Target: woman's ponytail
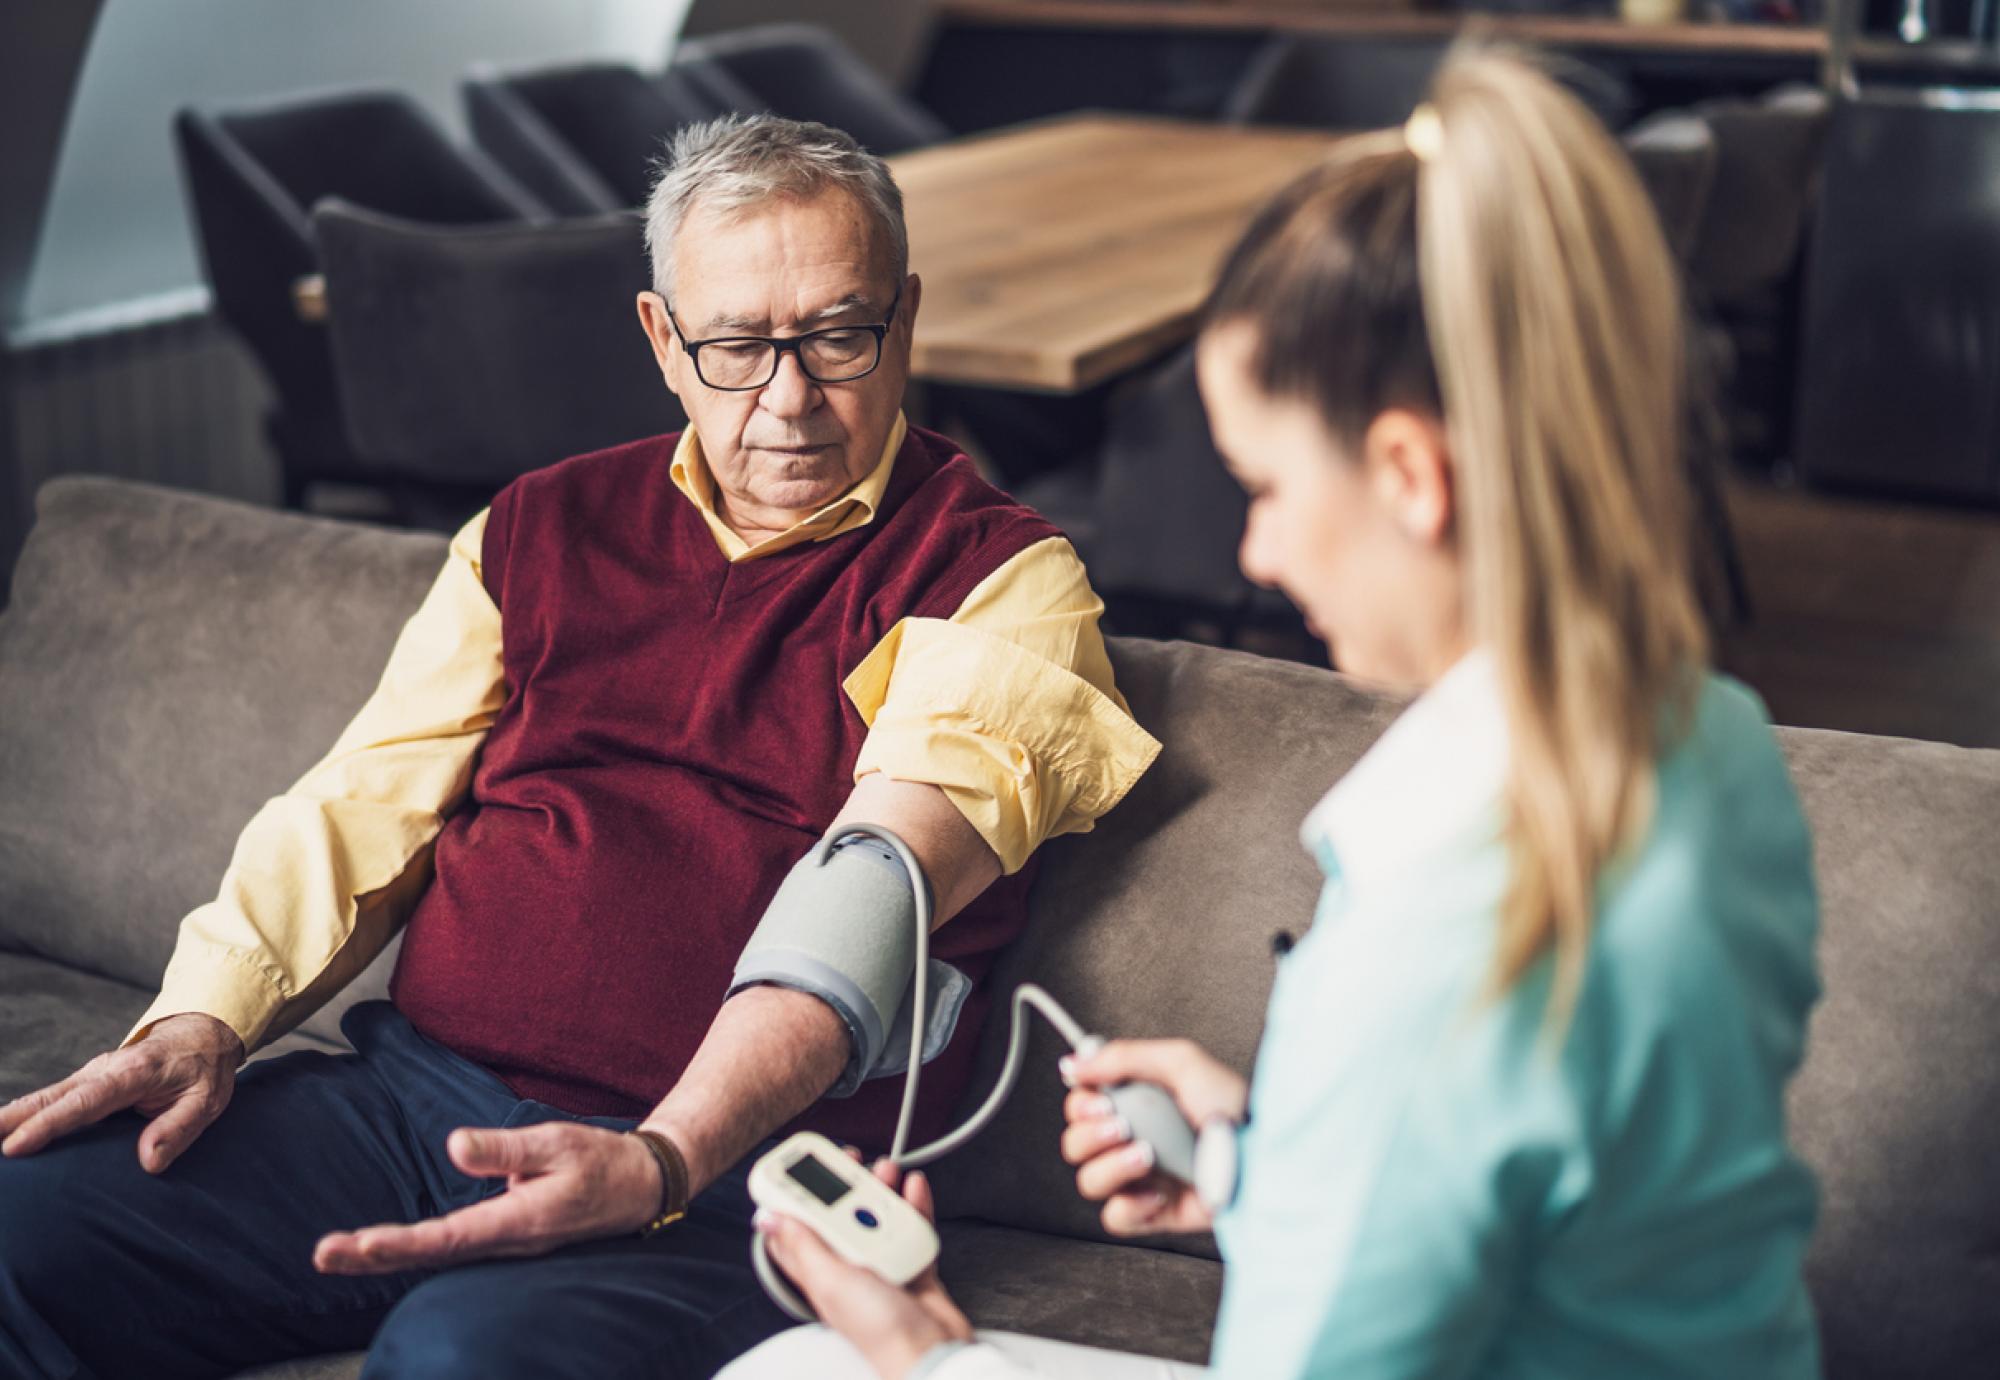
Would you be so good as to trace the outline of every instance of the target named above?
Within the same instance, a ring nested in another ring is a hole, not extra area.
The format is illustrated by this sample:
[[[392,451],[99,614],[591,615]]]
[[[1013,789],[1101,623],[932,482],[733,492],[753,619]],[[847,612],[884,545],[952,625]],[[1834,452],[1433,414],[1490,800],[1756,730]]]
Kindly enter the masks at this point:
[[[1557,1020],[1567,1014],[1582,978],[1599,874],[1647,821],[1663,737],[1689,709],[1708,646],[1692,583],[1682,426],[1686,385],[1682,301],[1677,272],[1648,196],[1614,138],[1571,94],[1523,62],[1476,53],[1448,59],[1435,86],[1420,164],[1416,233],[1426,321],[1460,493],[1460,526],[1473,634],[1495,659],[1512,736],[1506,826],[1514,864],[1493,976],[1500,991],[1553,949]]]

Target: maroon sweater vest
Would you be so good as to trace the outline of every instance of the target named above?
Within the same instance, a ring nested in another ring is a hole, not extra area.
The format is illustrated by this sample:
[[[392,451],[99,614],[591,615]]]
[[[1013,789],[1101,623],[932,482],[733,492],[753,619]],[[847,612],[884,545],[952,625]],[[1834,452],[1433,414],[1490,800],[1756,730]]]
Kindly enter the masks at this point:
[[[669,475],[675,437],[657,437],[570,460],[516,481],[493,502],[484,539],[483,580],[501,610],[508,698],[483,748],[467,800],[437,838],[434,879],[410,920],[391,988],[395,1003],[421,1033],[489,1068],[519,1094],[576,1114],[641,1117],[675,1084],[720,1008],[737,956],[789,868],[829,826],[846,797],[866,728],[840,684],[900,618],[951,616],[979,581],[1055,528],[983,481],[947,439],[911,428],[874,521],[837,537],[733,566]],[[1031,868],[999,880],[934,937],[933,955],[963,969],[976,985],[948,1048],[924,1071],[917,1133],[940,1132],[970,1073],[992,957],[1022,930]],[[821,1101],[799,1124],[872,1148],[887,1143],[902,1081],[883,1078],[847,1099]]]

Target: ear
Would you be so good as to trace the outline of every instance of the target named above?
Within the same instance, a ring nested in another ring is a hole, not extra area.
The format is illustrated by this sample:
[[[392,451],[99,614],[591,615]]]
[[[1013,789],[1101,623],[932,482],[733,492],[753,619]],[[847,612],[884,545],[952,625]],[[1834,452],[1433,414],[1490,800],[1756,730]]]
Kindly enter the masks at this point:
[[[637,294],[636,305],[639,319],[667,387],[678,397],[682,395],[683,372],[688,366],[686,354],[681,348],[668,315],[665,301],[657,292],[646,290]]]
[[[897,314],[896,329],[901,332],[906,345],[913,340],[913,334],[922,295],[922,280],[917,274],[911,273],[906,278]]]
[[[1455,528],[1455,491],[1454,476],[1443,427],[1435,420],[1408,409],[1391,409],[1379,414],[1370,425],[1363,441],[1363,460],[1373,492],[1404,535],[1424,546],[1436,548],[1450,544]]]

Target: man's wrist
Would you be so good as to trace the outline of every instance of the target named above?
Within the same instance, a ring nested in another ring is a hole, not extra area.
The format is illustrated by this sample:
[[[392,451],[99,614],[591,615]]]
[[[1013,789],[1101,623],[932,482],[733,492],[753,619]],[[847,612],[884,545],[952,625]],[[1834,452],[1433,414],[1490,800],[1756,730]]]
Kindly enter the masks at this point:
[[[168,1034],[190,1034],[200,1030],[199,1039],[212,1047],[217,1055],[230,1063],[232,1068],[241,1064],[247,1053],[244,1041],[227,1022],[203,1012],[178,1012],[155,1021],[147,1033],[147,1037],[161,1032],[164,1027],[174,1027]]]
[[[679,1154],[687,1175],[687,1189],[690,1199],[704,1190],[727,1166],[716,1167],[711,1164],[707,1145],[691,1126],[677,1118],[664,1115],[657,1109],[634,1129],[649,1131],[663,1136]]]
[[[630,1133],[645,1149],[655,1163],[659,1175],[660,1193],[639,1232],[643,1236],[650,1236],[686,1216],[692,1194],[688,1167],[679,1147],[673,1139],[657,1129],[641,1126]]]

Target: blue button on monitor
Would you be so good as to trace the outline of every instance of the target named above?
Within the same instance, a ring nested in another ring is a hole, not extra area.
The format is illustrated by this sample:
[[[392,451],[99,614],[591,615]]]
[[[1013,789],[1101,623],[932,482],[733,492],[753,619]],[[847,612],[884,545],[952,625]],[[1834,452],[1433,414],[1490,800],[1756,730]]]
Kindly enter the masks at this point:
[[[864,1207],[855,1209],[854,1217],[863,1227],[872,1229],[878,1225],[878,1219],[870,1210]]]

